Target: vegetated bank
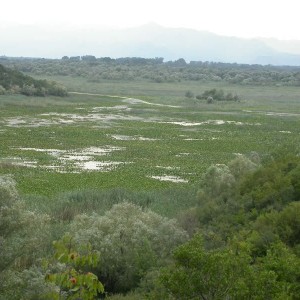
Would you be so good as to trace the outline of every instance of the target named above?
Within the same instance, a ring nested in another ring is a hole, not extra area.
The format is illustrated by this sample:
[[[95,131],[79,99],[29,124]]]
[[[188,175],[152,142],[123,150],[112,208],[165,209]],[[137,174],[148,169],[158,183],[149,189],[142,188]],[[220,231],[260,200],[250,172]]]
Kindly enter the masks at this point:
[[[0,64],[0,95],[7,94],[23,94],[29,96],[42,96],[44,97],[49,95],[58,96],[67,96],[67,90],[61,85],[57,83],[52,81],[42,80],[38,80],[31,77],[32,76],[25,75],[19,71],[7,68]]]

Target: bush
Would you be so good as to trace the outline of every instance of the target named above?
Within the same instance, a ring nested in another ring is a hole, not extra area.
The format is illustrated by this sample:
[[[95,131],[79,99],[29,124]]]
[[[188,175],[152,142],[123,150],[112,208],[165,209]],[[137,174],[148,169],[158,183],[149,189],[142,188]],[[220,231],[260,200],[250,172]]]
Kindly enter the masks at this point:
[[[237,94],[233,94],[232,92],[225,93],[224,90],[220,89],[218,90],[214,88],[214,89],[207,90],[205,91],[201,94],[196,97],[199,100],[207,100],[208,103],[212,103],[213,100],[220,101],[239,101],[240,99],[240,98]]]
[[[188,98],[194,98],[194,94],[190,91],[188,91],[185,93],[185,97]]]
[[[6,89],[1,85],[0,86],[0,95],[4,95],[6,93]]]
[[[48,223],[49,219],[47,215],[38,214],[34,212],[26,210],[25,203],[19,198],[14,180],[10,177],[6,176],[0,176],[0,241],[1,243],[0,270],[4,271],[6,269],[12,266],[18,270],[32,265],[37,257],[42,257],[45,253],[50,243]]]
[[[140,280],[151,268],[163,265],[168,258],[175,247],[187,239],[187,233],[180,228],[174,220],[170,220],[150,211],[144,211],[139,207],[130,203],[125,202],[113,206],[103,217],[96,214],[90,216],[84,215],[77,216],[71,225],[71,232],[73,232],[76,241],[83,244],[90,243],[94,250],[101,252],[101,266],[96,272],[100,280],[104,283],[106,291],[111,292],[125,292],[137,286]]]
[[[187,243],[177,248],[174,254],[175,264],[162,272],[160,278],[168,293],[176,299],[205,299],[209,300],[222,299],[293,299],[289,297],[292,293],[287,289],[289,281],[285,276],[289,275],[288,271],[284,269],[284,276],[278,277],[282,268],[277,271],[274,266],[278,262],[288,256],[275,258],[276,262],[266,258],[263,265],[258,266],[253,263],[246,244],[237,244],[233,250],[229,248],[205,251],[203,245],[201,235],[195,235],[195,237]],[[299,260],[294,256],[290,256],[292,263],[299,265]],[[296,282],[297,268],[293,268],[294,273],[291,282]]]

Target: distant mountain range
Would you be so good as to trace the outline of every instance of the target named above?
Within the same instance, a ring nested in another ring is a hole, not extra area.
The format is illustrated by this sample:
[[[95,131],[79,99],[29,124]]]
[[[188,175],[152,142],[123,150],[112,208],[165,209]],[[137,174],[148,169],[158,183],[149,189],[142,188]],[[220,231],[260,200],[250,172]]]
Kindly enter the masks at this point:
[[[33,26],[5,27],[0,28],[0,55],[12,56],[58,58],[63,56],[92,55],[99,57],[143,57],[148,58],[163,57],[165,61],[183,58],[187,61],[210,61],[235,63],[285,65],[300,66],[300,41],[284,41],[273,39],[246,39],[234,37],[222,36],[210,32],[179,28],[169,28],[150,23],[140,27],[118,30],[78,29],[63,26],[59,29]]]

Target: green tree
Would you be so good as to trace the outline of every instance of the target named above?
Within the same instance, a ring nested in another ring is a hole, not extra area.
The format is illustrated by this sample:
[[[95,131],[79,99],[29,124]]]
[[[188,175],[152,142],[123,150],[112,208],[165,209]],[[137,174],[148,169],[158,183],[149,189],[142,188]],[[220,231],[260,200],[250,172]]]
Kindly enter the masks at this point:
[[[81,244],[91,243],[93,249],[100,252],[102,261],[99,267],[95,272],[104,284],[108,292],[125,292],[137,286],[143,276],[152,268],[161,266],[168,260],[173,249],[187,239],[187,233],[179,228],[175,220],[166,219],[151,211],[145,211],[133,204],[125,202],[113,206],[111,210],[106,212],[104,216],[100,216],[96,214],[90,216],[84,215],[77,216],[71,225],[71,230],[74,234],[74,240]]]
[[[27,210],[24,201],[21,200],[18,194],[15,181],[9,176],[0,176],[0,299],[18,299],[21,292],[26,290],[25,286],[29,281],[27,276],[31,269],[39,258],[43,257],[47,251],[49,244],[49,223],[50,219],[47,215],[41,214]],[[34,286],[40,286],[34,284],[38,282],[41,283],[41,276],[37,274],[29,285]],[[23,271],[28,268],[28,272]]]
[[[263,268],[259,268],[252,264],[252,260],[246,243],[236,244],[235,248],[228,248],[217,250],[205,251],[201,235],[196,235],[192,240],[176,249],[174,253],[175,264],[172,266],[162,271],[160,279],[166,290],[175,299],[193,299],[212,300],[235,299],[276,299],[276,295],[284,293],[277,287],[276,274],[274,271]]]

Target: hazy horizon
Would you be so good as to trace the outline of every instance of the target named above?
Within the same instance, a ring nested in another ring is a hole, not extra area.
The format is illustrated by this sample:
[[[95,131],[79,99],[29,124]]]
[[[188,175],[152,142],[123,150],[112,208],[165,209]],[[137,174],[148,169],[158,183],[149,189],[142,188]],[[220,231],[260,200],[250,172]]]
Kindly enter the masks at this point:
[[[300,32],[298,28],[298,3],[294,0],[278,1],[260,0],[246,1],[230,0],[226,1],[216,0],[187,0],[183,3],[157,0],[129,0],[125,1],[117,0],[104,1],[98,0],[75,1],[63,0],[42,1],[32,0],[25,1],[17,0],[1,3],[0,36],[0,56],[17,57],[29,57],[60,58],[64,56],[72,56],[93,55],[97,57],[109,56],[113,58],[126,56],[153,57],[163,57],[167,60],[177,59],[231,62],[257,64],[284,64],[300,65]]]
[[[298,5],[296,0],[276,1],[261,1],[257,0],[247,1],[227,0],[229,1],[213,0],[205,1],[187,0],[182,3],[157,0],[129,0],[125,1],[117,0],[104,1],[88,0],[83,2],[76,0],[71,1],[65,0],[40,1],[34,0],[23,1],[19,0],[13,0],[1,4],[2,14],[0,24],[2,28],[23,25],[31,25],[43,29],[47,28],[52,29],[62,27],[75,29],[92,28],[96,30],[107,29],[118,29],[135,27],[150,23],[156,23],[162,26],[174,28],[185,28],[211,32],[219,35],[232,36],[244,38],[274,38],[282,40],[300,40],[300,33],[298,29]]]

